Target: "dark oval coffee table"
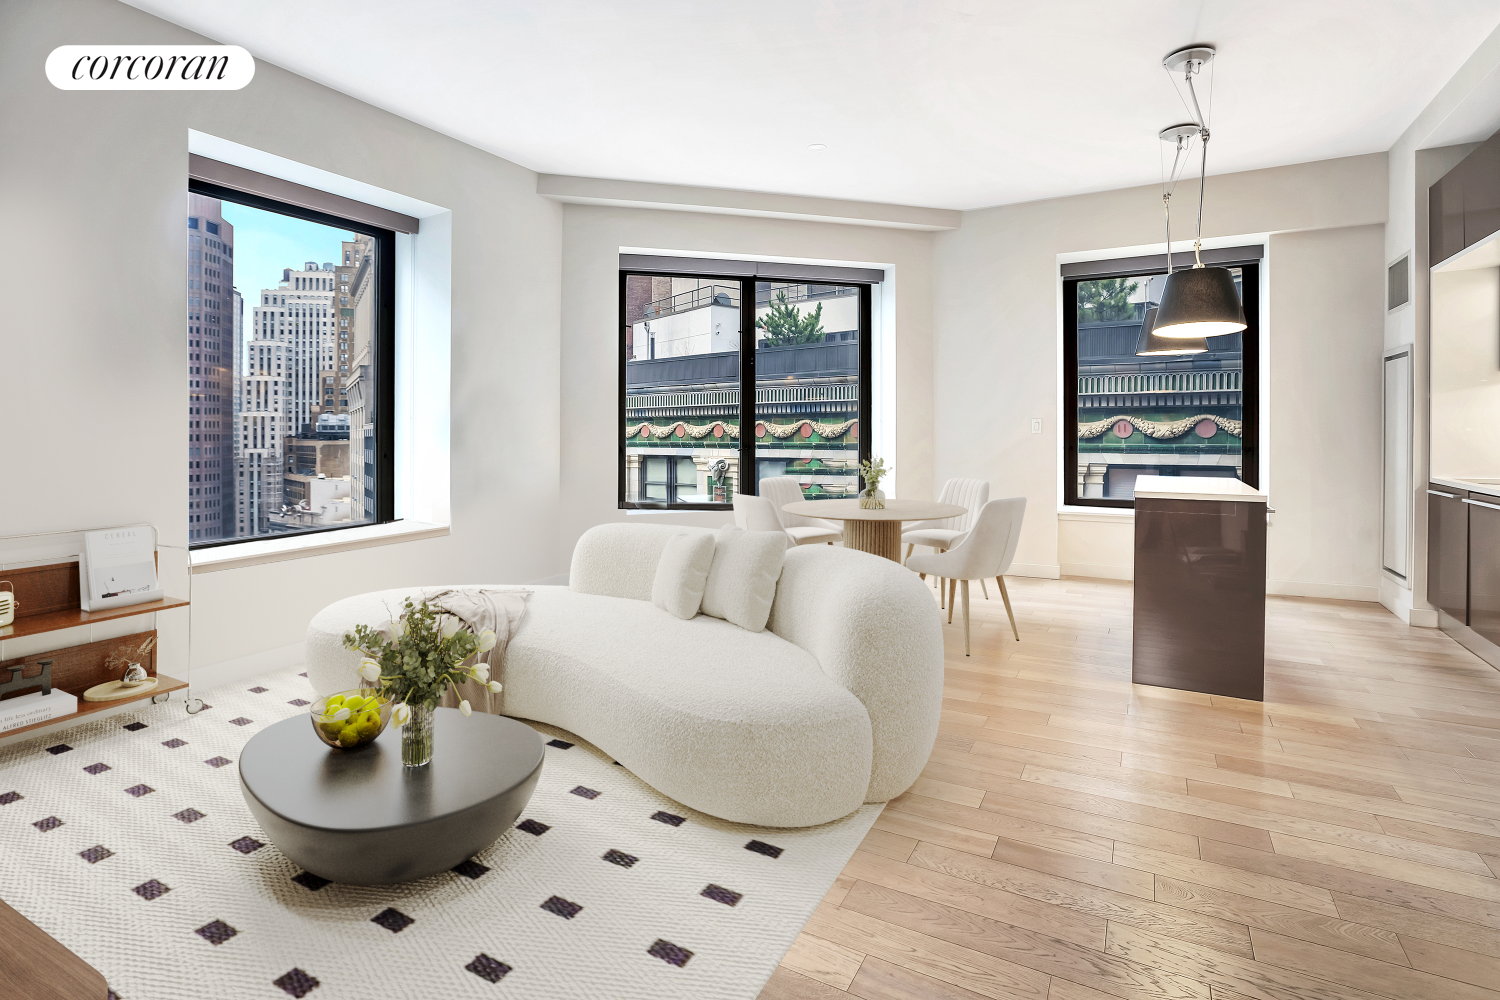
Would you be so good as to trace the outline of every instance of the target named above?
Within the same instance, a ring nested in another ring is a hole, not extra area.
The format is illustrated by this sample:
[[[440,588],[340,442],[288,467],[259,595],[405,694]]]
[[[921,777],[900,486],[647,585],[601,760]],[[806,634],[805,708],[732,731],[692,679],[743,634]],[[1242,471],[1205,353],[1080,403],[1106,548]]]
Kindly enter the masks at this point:
[[[456,709],[438,708],[434,716],[434,759],[422,768],[406,768],[401,761],[399,729],[392,727],[364,749],[346,753],[320,743],[306,714],[271,725],[248,741],[239,760],[241,787],[250,810],[275,845],[291,860],[313,874],[346,884],[388,884],[410,881],[447,870],[477,854],[510,828],[527,803],[539,779],[544,753],[542,738],[526,724],[501,716],[476,714],[465,719]]]

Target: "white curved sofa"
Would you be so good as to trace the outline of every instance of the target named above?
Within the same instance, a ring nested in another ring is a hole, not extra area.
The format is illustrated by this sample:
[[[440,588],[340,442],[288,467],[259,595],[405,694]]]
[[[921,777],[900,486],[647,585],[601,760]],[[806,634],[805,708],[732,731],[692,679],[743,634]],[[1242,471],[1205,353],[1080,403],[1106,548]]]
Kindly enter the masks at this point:
[[[704,614],[684,621],[651,604],[652,585],[663,548],[672,536],[707,529],[641,524],[607,524],[590,529],[574,548],[569,587],[536,586],[502,663],[505,714],[558,726],[596,745],[653,787],[689,807],[732,821],[779,827],[811,826],[840,818],[867,802],[883,802],[905,791],[922,771],[936,736],[942,691],[942,629],[930,596],[915,574],[886,559],[824,545],[788,550],[765,632],[755,633]],[[330,605],[312,619],[307,638],[307,677],[322,696],[357,685],[357,657],[340,643],[356,623],[381,624],[419,587],[362,594]]]

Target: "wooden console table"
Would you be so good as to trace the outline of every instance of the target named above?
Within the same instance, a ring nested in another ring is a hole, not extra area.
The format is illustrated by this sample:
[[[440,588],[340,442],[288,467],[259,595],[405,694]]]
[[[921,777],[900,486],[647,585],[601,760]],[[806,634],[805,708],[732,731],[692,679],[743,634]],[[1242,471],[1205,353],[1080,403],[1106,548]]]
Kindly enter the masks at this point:
[[[0,997],[25,998],[29,1000],[105,1000],[110,991],[105,978],[95,969],[4,902],[0,900],[0,939],[6,942],[4,961],[0,961]]]

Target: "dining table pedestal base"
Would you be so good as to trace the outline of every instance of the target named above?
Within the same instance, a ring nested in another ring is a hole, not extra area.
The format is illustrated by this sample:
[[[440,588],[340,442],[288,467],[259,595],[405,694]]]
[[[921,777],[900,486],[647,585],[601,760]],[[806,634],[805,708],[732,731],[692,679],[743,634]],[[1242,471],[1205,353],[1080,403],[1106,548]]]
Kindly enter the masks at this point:
[[[902,522],[895,520],[851,520],[843,521],[843,540],[846,548],[868,552],[900,563],[900,549]]]

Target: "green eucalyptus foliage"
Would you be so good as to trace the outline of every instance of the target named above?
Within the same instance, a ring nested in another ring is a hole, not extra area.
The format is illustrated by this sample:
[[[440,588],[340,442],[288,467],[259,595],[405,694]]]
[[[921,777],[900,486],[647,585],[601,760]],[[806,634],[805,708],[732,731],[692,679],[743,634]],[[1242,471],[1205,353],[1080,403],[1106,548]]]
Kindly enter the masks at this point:
[[[435,706],[446,688],[469,678],[468,668],[460,669],[460,664],[479,651],[480,639],[468,628],[460,628],[445,637],[442,622],[450,616],[424,601],[417,605],[407,598],[402,614],[394,622],[395,640],[383,630],[360,625],[343,637],[343,645],[376,661],[381,669],[380,686],[394,699],[412,705]]]

